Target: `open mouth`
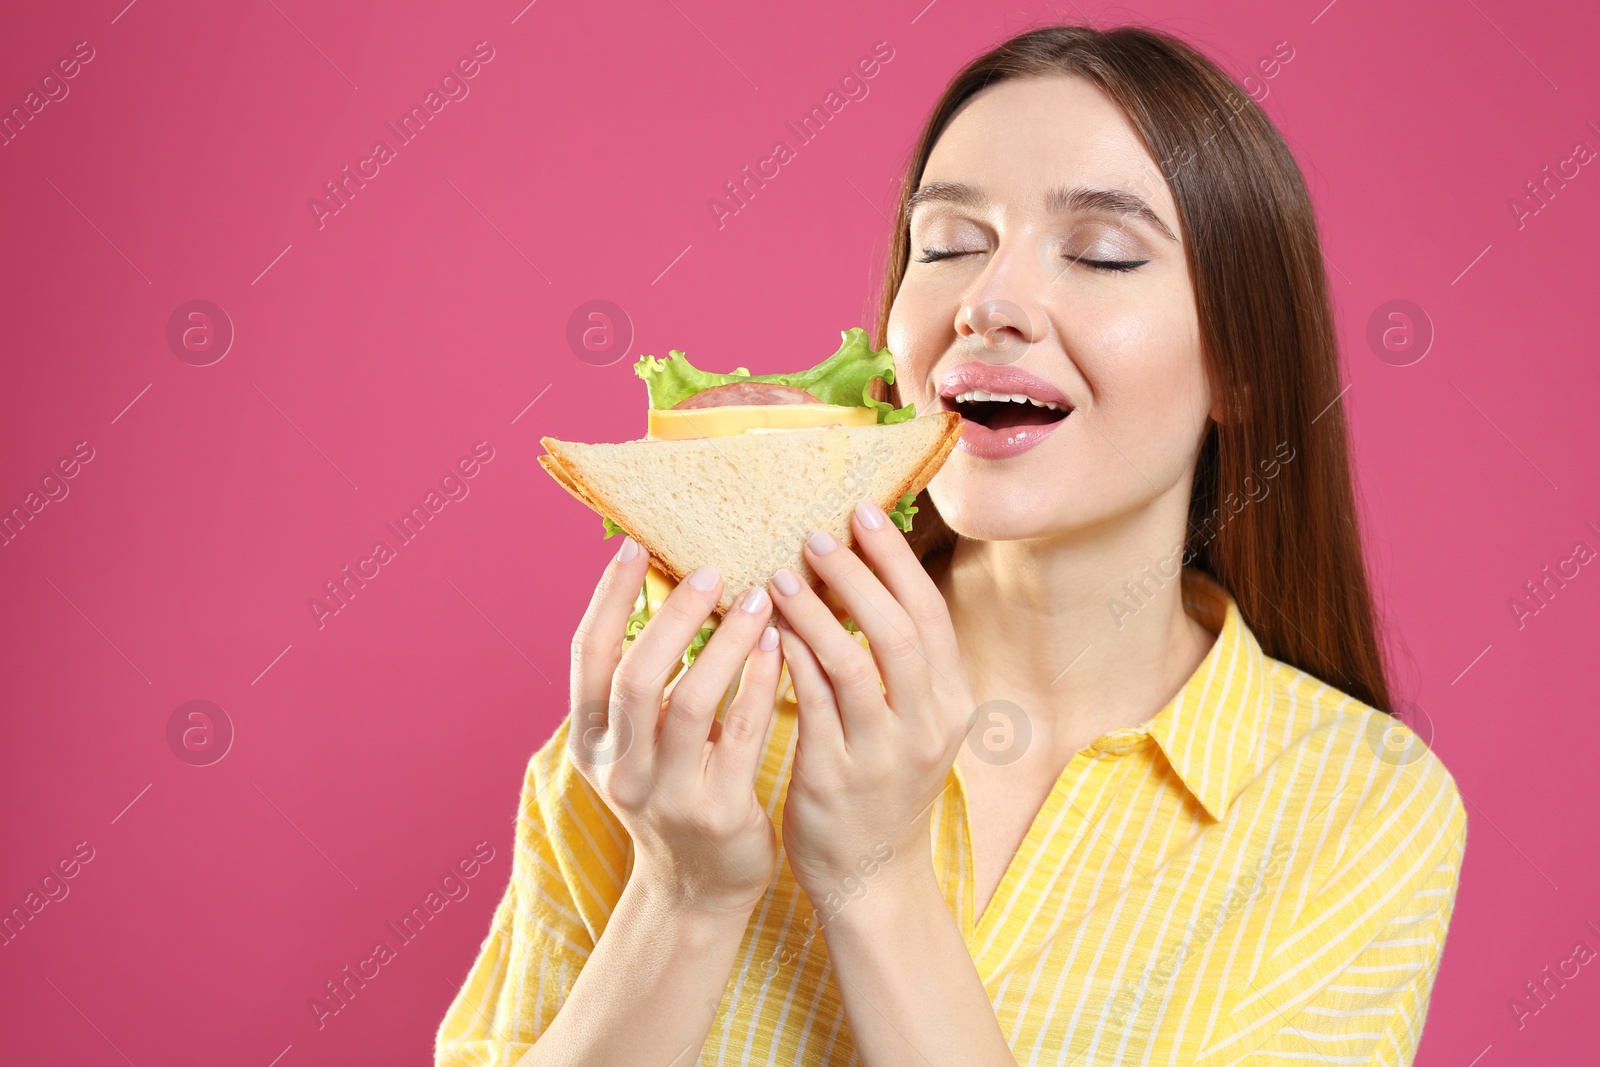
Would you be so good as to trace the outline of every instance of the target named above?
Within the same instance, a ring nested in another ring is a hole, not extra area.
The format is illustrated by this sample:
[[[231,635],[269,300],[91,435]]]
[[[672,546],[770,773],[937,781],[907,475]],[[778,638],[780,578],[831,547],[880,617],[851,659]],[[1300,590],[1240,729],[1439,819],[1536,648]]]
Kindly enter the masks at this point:
[[[954,410],[965,420],[976,423],[992,430],[1003,430],[1017,427],[1044,426],[1059,422],[1067,417],[1073,410],[1069,405],[1036,399],[1020,393],[992,393],[981,390],[967,390],[944,399],[950,410]]]

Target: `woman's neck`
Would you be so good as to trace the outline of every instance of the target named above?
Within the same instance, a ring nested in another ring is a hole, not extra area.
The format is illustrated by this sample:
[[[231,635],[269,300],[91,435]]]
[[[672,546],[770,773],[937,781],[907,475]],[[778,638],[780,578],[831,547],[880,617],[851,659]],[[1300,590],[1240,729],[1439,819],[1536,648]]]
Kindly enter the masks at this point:
[[[1027,714],[1039,754],[1061,762],[1108,730],[1139,725],[1153,717],[1198,667],[1216,636],[1183,611],[1180,576],[1182,552],[1175,535],[1147,516],[1132,523],[1110,524],[1051,540],[987,541],[960,539],[945,561],[934,568],[934,578],[945,597],[975,701],[1008,700]]]

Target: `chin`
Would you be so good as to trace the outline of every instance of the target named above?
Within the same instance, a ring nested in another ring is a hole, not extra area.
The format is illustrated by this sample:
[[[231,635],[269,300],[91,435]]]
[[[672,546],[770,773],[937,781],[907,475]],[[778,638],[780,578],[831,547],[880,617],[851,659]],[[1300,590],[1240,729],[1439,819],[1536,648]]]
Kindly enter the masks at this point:
[[[979,463],[958,453],[953,455],[928,486],[929,496],[948,527],[961,537],[982,541],[1013,541],[1054,538],[1087,531],[1136,516],[1154,503],[1158,494],[1143,492],[1146,487],[1122,478],[1116,473],[1040,453],[1038,462],[1003,466]]]
[[[982,541],[1003,541],[1039,538],[1060,530],[1065,502],[1060,499],[1063,483],[1060,479],[1045,483],[1032,479],[1001,477],[991,473],[952,471],[948,464],[929,487],[929,495],[949,528],[962,537]],[[1040,484],[1050,485],[1041,491]]]

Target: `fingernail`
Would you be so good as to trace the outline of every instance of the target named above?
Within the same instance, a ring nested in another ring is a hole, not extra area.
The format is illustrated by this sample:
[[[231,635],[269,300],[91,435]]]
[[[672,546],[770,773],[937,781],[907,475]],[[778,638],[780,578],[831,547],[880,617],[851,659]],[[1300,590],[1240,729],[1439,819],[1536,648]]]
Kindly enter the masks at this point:
[[[884,525],[886,517],[882,510],[870,500],[864,498],[855,507],[855,515],[865,529],[876,529]]]
[[[799,592],[800,584],[798,577],[786,568],[781,568],[774,575],[773,580],[779,591],[786,596],[791,596]]]
[[[758,613],[765,610],[770,604],[770,599],[762,587],[751,587],[741,597],[738,605],[742,611],[749,613]]]
[[[615,558],[620,562],[629,562],[638,554],[638,543],[630,536],[625,535],[624,541],[621,545]]]
[[[770,624],[765,627],[759,640],[759,647],[765,651],[770,651],[778,645],[779,637],[777,630],[773,625]]]
[[[714,567],[707,565],[699,568],[690,574],[686,580],[689,585],[701,591],[709,591],[715,588],[718,580],[718,572]]]
[[[831,535],[822,529],[815,529],[807,536],[807,543],[815,553],[820,555],[825,554],[838,547],[839,542]]]

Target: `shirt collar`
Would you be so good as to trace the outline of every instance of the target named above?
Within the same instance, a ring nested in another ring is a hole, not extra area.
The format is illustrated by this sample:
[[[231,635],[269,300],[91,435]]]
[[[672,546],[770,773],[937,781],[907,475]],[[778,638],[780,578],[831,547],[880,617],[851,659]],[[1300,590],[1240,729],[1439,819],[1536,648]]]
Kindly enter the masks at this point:
[[[1253,772],[1253,764],[1268,709],[1267,671],[1270,662],[1241,616],[1233,598],[1209,574],[1185,567],[1180,581],[1185,611],[1217,635],[1210,650],[1183,686],[1152,720],[1135,729],[1152,735],[1179,778],[1209,814],[1219,821]]]

